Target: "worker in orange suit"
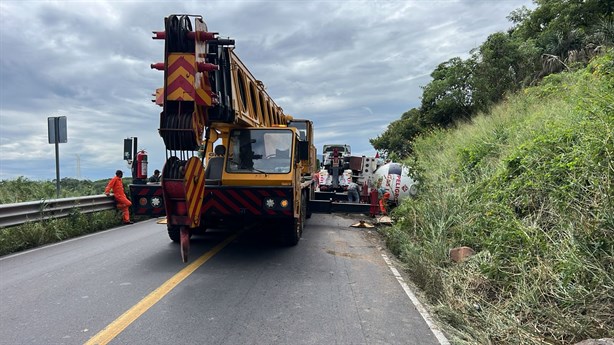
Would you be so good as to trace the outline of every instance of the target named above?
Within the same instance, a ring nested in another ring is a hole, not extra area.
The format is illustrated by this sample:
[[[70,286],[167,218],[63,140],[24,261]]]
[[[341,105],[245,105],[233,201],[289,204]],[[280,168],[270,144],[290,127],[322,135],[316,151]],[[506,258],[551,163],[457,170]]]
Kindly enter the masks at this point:
[[[379,202],[381,215],[382,214],[385,215],[389,214],[387,212],[387,204],[390,197],[390,193],[389,192],[385,192]]]
[[[130,219],[129,208],[132,204],[127,198],[124,192],[123,182],[122,181],[123,173],[120,169],[116,171],[116,176],[111,179],[107,185],[105,189],[105,195],[109,196],[112,189],[114,196],[117,203],[117,208],[123,212],[123,224],[134,224]]]

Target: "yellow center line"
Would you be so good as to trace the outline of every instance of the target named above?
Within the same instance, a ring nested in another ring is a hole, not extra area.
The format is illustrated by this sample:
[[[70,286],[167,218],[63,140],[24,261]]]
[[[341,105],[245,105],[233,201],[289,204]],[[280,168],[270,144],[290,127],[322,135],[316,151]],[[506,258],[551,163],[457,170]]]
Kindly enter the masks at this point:
[[[85,345],[106,345],[149,309],[159,301],[186,278],[236,238],[239,235],[233,235],[228,238],[187,266],[165,282],[131,308],[125,312],[94,336],[87,341]]]

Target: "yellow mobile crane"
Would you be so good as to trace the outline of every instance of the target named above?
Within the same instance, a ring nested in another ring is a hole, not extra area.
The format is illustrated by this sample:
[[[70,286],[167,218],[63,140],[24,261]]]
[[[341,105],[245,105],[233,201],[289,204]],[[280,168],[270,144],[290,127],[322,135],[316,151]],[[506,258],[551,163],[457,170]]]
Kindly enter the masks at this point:
[[[295,119],[288,115],[270,98],[261,82],[254,77],[234,52],[234,40],[220,38],[217,33],[209,32],[201,16],[185,15],[171,15],[165,18],[165,31],[154,33],[153,39],[165,39],[165,62],[150,65],[153,69],[164,70],[164,87],[156,91],[156,103],[164,107],[160,115],[159,133],[166,147],[166,159],[160,184],[135,183],[130,186],[134,213],[138,215],[166,215],[168,234],[173,241],[180,242],[182,261],[187,262],[190,236],[195,229],[215,227],[223,223],[269,222],[275,224],[284,245],[296,245],[301,237],[306,218],[310,212],[308,205],[314,194],[314,181],[311,176],[316,170],[316,155],[313,143],[313,126],[311,121]]]

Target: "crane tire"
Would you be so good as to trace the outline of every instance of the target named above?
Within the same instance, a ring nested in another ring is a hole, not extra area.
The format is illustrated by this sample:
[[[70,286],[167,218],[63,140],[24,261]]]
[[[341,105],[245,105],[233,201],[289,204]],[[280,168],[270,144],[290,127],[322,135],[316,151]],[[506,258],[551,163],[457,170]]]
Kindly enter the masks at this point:
[[[173,226],[169,225],[167,228],[169,237],[173,242],[178,243],[180,242],[180,227],[178,226]]]

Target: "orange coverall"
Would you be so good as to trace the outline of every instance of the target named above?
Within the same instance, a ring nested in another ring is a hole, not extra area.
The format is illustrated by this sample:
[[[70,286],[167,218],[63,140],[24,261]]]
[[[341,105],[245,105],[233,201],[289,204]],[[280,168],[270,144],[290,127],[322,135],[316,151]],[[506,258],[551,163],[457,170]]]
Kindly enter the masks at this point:
[[[390,197],[390,193],[389,192],[385,192],[383,195],[382,199],[380,199],[379,203],[380,207],[380,211],[383,215],[387,215],[387,203]]]
[[[130,222],[129,208],[132,204],[127,198],[124,192],[123,184],[121,177],[115,176],[110,180],[105,189],[105,194],[109,194],[112,189],[115,199],[117,203],[117,208],[123,212],[123,222],[126,223]]]

